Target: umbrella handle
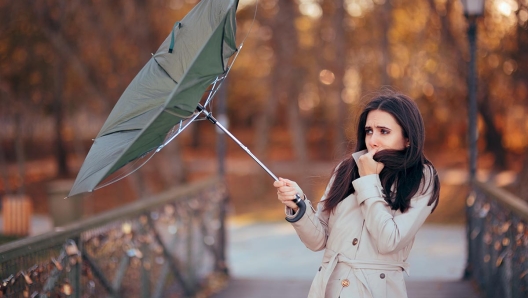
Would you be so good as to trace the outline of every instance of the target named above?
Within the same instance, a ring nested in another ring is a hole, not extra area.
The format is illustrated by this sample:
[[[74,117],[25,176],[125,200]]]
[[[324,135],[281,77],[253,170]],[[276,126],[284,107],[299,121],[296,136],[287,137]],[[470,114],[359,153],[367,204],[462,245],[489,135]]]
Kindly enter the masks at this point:
[[[292,223],[296,222],[301,219],[304,215],[306,210],[306,203],[301,198],[298,193],[295,195],[295,199],[293,200],[299,208],[293,218],[287,218],[289,217],[284,218],[289,222]]]

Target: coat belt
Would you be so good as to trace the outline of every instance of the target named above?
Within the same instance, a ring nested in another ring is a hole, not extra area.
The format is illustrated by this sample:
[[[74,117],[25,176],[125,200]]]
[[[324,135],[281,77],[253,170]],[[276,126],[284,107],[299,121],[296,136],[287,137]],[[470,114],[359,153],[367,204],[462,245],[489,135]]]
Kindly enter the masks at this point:
[[[322,291],[323,295],[326,295],[326,287],[331,276],[334,270],[338,263],[343,263],[349,266],[353,269],[372,269],[377,270],[400,271],[402,270],[408,272],[410,267],[408,263],[404,262],[397,262],[374,260],[360,260],[352,259],[348,258],[340,253],[335,253],[330,259],[323,278],[323,287]],[[372,297],[372,293],[370,292],[370,288],[367,282],[366,278],[361,270],[352,270],[353,273],[359,281],[363,284],[363,288],[366,292],[364,297]]]

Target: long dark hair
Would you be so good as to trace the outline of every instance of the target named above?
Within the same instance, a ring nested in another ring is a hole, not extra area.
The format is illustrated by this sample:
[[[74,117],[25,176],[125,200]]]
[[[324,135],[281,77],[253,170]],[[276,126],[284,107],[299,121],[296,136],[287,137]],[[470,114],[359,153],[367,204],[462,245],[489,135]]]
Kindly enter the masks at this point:
[[[365,126],[368,113],[373,110],[385,111],[393,116],[401,127],[404,137],[409,141],[409,146],[402,150],[384,150],[377,152],[374,156],[374,160],[383,163],[384,167],[380,174],[380,179],[384,192],[386,202],[390,205],[392,210],[399,210],[403,213],[409,209],[412,197],[419,191],[423,195],[430,187],[434,187],[428,205],[435,203],[434,210],[438,204],[440,185],[437,173],[433,165],[425,156],[423,152],[425,137],[425,131],[422,117],[416,104],[408,97],[402,94],[390,92],[376,97],[367,104],[360,116],[357,131],[357,138],[355,152],[366,149],[365,136]],[[334,170],[333,183],[326,198],[324,210],[334,211],[338,204],[349,195],[356,192],[351,182],[360,177],[359,172],[353,157],[349,155]],[[420,190],[420,184],[424,186]]]

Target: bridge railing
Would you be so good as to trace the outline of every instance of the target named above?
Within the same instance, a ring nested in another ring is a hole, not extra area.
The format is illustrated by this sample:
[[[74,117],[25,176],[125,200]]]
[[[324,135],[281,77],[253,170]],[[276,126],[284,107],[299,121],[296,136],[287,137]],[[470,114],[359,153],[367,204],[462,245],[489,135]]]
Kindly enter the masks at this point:
[[[506,191],[489,184],[475,181],[473,185],[473,191],[467,199],[468,231],[468,263],[471,274],[486,297],[517,298],[528,297],[528,203]]]
[[[206,295],[225,273],[225,233],[224,229],[226,189],[224,182],[217,177],[174,189],[68,226],[48,233],[23,239],[0,246],[0,297],[193,297]]]

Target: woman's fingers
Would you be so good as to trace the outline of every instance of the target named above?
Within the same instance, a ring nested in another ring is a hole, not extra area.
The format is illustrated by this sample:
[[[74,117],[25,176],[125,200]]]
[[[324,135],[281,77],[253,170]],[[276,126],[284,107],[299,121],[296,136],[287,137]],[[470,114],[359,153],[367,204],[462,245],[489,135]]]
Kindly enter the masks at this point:
[[[372,174],[379,174],[383,168],[384,166],[383,164],[375,161],[373,157],[379,150],[380,149],[374,149],[358,158],[358,169],[360,176],[364,176]]]
[[[282,178],[279,178],[279,181],[283,181],[284,183],[284,185],[282,189],[283,191],[294,192],[293,195],[298,194],[302,197],[303,196],[303,192],[302,190],[295,181],[290,180]]]
[[[284,204],[289,207],[293,209],[298,209],[297,205],[293,201],[298,193],[299,197],[303,195],[302,191],[295,181],[282,178],[278,178],[280,179],[272,184],[277,188],[277,195],[279,200]]]

